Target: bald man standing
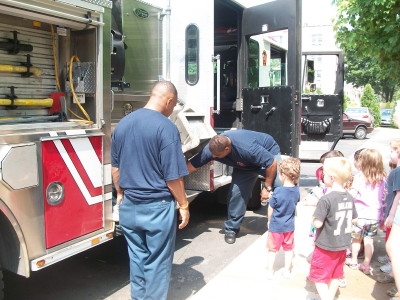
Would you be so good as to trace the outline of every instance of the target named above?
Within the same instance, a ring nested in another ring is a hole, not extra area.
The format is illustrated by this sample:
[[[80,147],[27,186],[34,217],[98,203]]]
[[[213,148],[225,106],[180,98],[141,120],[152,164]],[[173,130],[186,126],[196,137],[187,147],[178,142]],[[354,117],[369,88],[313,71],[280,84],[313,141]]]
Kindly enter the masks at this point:
[[[130,260],[131,299],[167,299],[170,277],[175,246],[176,228],[177,223],[176,202],[179,206],[180,222],[179,229],[185,228],[189,220],[189,206],[184,189],[183,176],[188,174],[185,158],[182,152],[180,137],[177,127],[168,118],[171,114],[177,102],[177,92],[175,87],[171,82],[163,81],[155,84],[151,92],[151,96],[145,107],[132,112],[121,120],[114,130],[112,140],[112,175],[114,184],[117,191],[117,203],[120,203],[120,224],[128,244],[128,249]]]

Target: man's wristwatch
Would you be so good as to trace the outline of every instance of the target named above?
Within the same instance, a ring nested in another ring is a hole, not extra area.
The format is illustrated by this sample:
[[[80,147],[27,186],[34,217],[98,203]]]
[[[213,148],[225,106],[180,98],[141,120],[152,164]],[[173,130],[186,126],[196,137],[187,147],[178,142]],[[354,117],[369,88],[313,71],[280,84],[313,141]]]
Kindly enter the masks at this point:
[[[265,186],[264,184],[263,188],[264,188],[269,192],[273,191],[272,190],[272,187],[270,186]]]

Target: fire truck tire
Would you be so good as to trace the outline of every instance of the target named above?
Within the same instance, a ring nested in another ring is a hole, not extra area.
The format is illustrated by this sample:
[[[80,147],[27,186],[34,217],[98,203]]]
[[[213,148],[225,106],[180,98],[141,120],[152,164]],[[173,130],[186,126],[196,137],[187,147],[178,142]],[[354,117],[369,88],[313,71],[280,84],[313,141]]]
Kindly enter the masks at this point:
[[[260,208],[261,204],[260,200],[261,186],[261,180],[259,179],[257,179],[256,183],[253,189],[252,194],[248,202],[247,206],[247,210],[256,210]]]

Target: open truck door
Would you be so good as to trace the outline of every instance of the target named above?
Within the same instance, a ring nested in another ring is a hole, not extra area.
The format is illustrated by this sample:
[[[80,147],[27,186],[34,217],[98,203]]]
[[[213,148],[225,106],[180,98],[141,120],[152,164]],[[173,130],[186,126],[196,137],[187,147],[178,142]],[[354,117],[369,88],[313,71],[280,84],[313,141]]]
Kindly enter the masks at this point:
[[[281,149],[281,153],[297,157],[300,134],[300,111],[301,99],[300,95],[301,47],[301,1],[295,0],[280,0],[245,9],[243,13],[241,38],[240,59],[242,66],[239,79],[239,84],[242,88],[240,92],[242,105],[242,120],[243,128],[267,133],[274,137]]]
[[[342,127],[343,99],[344,75],[344,62],[342,53],[340,51],[318,52],[312,52],[303,52],[302,59],[302,88],[303,92],[302,96],[301,119],[301,133],[300,158],[304,160],[315,160],[319,161],[320,156],[329,150],[333,150],[339,140],[343,136]],[[321,75],[322,71],[324,74],[323,81]]]

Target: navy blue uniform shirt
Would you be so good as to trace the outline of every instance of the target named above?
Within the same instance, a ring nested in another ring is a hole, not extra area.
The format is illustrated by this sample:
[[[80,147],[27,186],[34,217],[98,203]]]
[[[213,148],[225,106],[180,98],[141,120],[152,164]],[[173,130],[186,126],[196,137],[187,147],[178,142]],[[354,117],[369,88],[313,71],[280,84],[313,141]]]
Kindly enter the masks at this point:
[[[132,201],[141,202],[150,202],[153,200],[172,197],[166,183],[168,181],[177,179],[188,174],[186,165],[186,161],[181,149],[181,143],[179,133],[177,128],[167,117],[156,111],[143,108],[129,114],[120,121],[113,132],[111,152],[111,159],[112,167],[119,167],[119,185],[124,191],[124,197]]]
[[[225,158],[213,158],[208,145],[203,148],[197,155],[190,160],[191,164],[197,169],[212,160],[215,160],[225,164],[239,169],[250,170],[257,170],[268,168],[273,162],[274,156],[280,153],[280,148],[273,138],[269,134],[246,130],[232,130],[222,133],[221,135],[226,136],[231,140],[232,144],[231,152]]]

